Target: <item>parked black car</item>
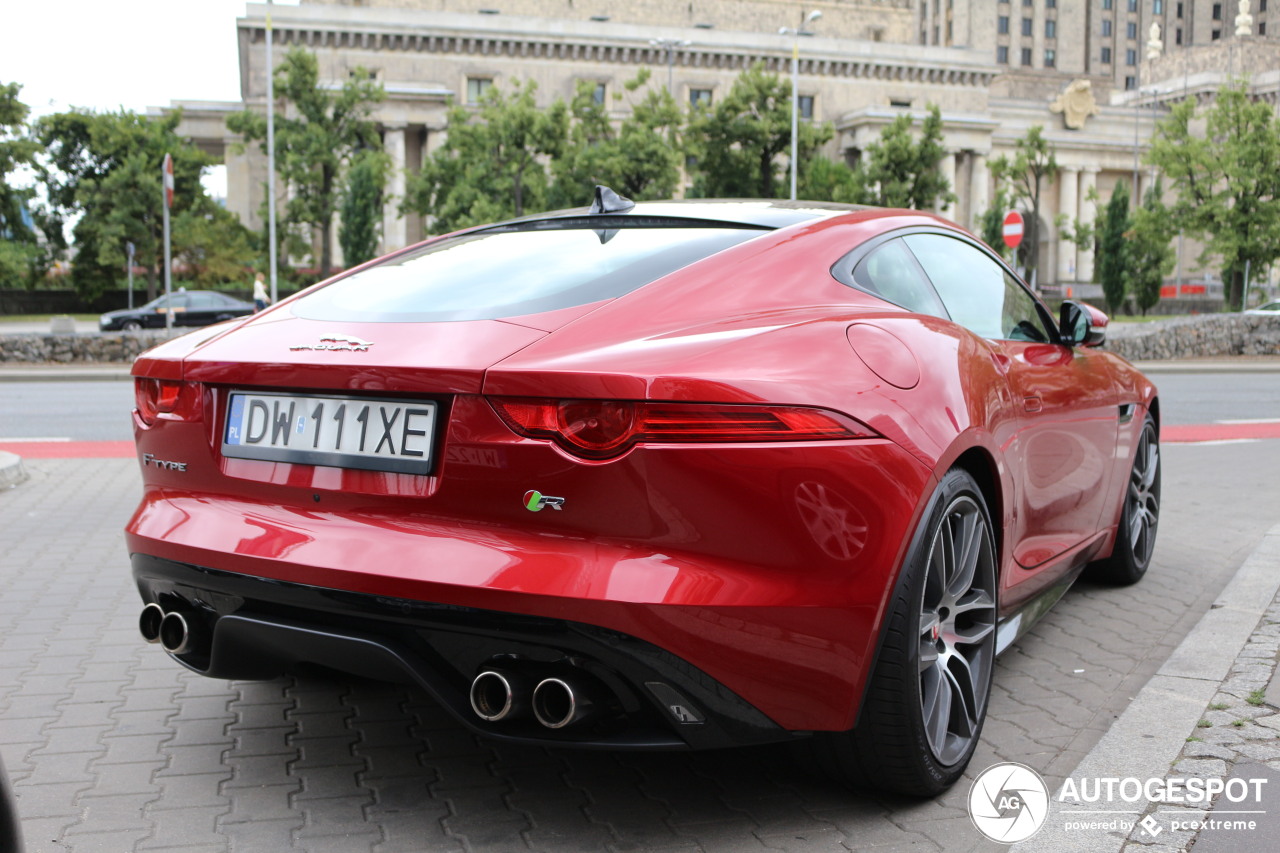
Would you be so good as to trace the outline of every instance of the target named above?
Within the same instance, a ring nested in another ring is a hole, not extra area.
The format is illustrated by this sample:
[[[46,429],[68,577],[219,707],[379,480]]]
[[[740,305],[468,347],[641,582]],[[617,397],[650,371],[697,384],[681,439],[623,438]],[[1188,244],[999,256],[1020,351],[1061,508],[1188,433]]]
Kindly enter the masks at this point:
[[[255,311],[253,304],[213,291],[184,291],[172,292],[168,297],[162,296],[138,308],[113,311],[102,315],[99,322],[100,331],[124,330],[129,331],[145,328],[164,328],[166,314],[172,305],[174,326],[202,326],[221,321],[251,314]]]

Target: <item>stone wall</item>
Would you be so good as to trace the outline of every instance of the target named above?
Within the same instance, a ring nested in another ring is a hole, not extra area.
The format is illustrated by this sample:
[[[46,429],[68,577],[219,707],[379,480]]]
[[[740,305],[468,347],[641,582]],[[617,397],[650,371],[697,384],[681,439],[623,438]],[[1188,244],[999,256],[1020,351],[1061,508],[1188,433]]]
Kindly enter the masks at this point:
[[[165,341],[168,335],[162,330],[132,333],[32,334],[14,334],[0,335],[0,363],[129,363],[140,353]]]
[[[1119,354],[1132,361],[1243,355],[1280,355],[1280,316],[1221,314],[1218,315],[1185,317],[1109,328],[1105,348]]]
[[[1109,329],[1105,348],[1132,360],[1159,360],[1238,355],[1280,355],[1280,316],[1221,314],[1175,318],[1140,324],[1119,325]],[[0,335],[0,363],[128,363],[141,352],[166,340],[164,330],[137,333],[25,334]]]

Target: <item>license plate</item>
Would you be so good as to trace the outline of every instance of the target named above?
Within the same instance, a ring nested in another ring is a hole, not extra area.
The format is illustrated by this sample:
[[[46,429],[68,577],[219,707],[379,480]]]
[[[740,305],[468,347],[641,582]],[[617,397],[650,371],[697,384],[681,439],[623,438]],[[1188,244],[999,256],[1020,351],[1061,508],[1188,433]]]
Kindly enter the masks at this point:
[[[431,471],[437,406],[435,402],[343,397],[329,397],[231,392],[221,451],[227,457],[406,473],[427,474]]]

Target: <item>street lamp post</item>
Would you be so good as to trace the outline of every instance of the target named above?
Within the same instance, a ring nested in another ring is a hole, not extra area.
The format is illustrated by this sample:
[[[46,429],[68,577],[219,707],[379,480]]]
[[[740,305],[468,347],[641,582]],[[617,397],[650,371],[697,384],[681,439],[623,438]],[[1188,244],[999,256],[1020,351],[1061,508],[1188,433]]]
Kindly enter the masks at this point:
[[[674,53],[676,49],[688,46],[692,43],[688,40],[673,38],[648,39],[651,46],[660,48],[665,51],[668,76],[667,86],[669,94],[674,98],[673,83],[673,75]]]
[[[820,19],[822,15],[821,10],[813,10],[806,15],[800,28],[781,27],[778,34],[793,36],[793,47],[791,69],[792,74],[791,111],[791,151],[790,174],[790,199],[794,201],[797,197],[798,124],[798,65],[799,37],[814,35],[806,27]]]

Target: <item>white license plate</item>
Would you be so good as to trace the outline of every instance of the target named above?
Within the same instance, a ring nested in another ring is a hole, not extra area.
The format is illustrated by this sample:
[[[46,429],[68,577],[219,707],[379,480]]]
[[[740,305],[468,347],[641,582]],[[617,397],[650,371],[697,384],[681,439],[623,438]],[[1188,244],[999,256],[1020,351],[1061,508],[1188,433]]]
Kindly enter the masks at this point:
[[[222,455],[228,457],[407,473],[430,473],[437,408],[436,402],[342,397],[329,397],[231,392],[222,443]]]

